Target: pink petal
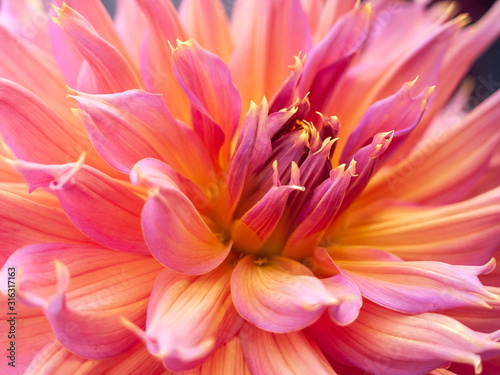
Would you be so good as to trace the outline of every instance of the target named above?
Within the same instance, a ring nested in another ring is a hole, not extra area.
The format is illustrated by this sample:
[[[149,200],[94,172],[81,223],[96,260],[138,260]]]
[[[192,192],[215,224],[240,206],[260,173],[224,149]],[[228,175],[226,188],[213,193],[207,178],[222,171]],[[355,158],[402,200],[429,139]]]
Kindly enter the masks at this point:
[[[125,318],[142,327],[145,322],[146,305],[155,279],[162,267],[150,257],[121,253],[89,245],[55,244],[40,244],[25,247],[19,250],[9,258],[0,275],[2,280],[6,280],[9,267],[14,267],[23,274],[17,284],[18,290],[17,297],[22,302],[43,309],[58,339],[65,347],[79,355],[88,358],[99,359],[112,357],[122,353],[134,344],[134,334],[122,326],[121,318]]]
[[[500,141],[496,118],[500,115],[500,91],[486,100],[463,119],[448,129],[435,129],[408,155],[400,162],[380,174],[365,196],[367,200],[373,201],[389,195],[399,199],[436,204],[443,204],[459,201],[471,189],[481,176]],[[460,164],[460,168],[455,167]]]
[[[300,177],[297,165],[292,164],[292,178],[289,185],[281,185],[278,175],[277,163],[274,163],[274,186],[267,192],[265,196],[250,209],[239,219],[233,222],[232,228],[231,237],[235,243],[234,247],[238,250],[247,253],[256,253],[271,235],[273,231],[277,226],[285,209],[287,198],[291,192],[298,190],[302,191],[304,187],[300,186]]]
[[[173,113],[175,117],[185,122],[190,121],[189,105],[188,98],[175,78],[172,71],[171,64],[171,57],[172,53],[170,45],[175,45],[176,39],[185,40],[188,38],[178,18],[177,12],[170,0],[144,0],[138,2],[147,19],[148,28],[143,42],[143,46],[141,54],[141,69],[144,85],[147,91],[162,94],[167,105]]]
[[[5,142],[13,151],[17,157],[24,160],[45,163],[62,163],[77,160],[80,155],[76,146],[80,140],[78,132],[68,124],[46,104],[33,94],[19,85],[8,80],[0,79],[0,131]]]
[[[484,307],[488,307],[478,295],[491,296],[483,286],[476,276],[487,271],[492,266],[491,262],[483,267],[464,266],[460,267],[438,262],[340,262],[336,262],[359,288],[363,296],[382,306],[399,311],[409,313],[419,313],[468,305],[478,305]]]
[[[231,290],[234,304],[241,316],[258,327],[267,331],[281,333],[299,330],[311,324],[319,318],[326,307],[337,303],[336,299],[331,297],[324,285],[313,274],[309,269],[300,263],[288,258],[278,257],[259,258],[252,256],[246,256],[238,262],[231,279]]]
[[[229,143],[238,127],[241,111],[241,101],[238,91],[232,81],[229,70],[223,61],[217,56],[201,48],[195,40],[189,40],[184,43],[177,42],[177,46],[172,52],[172,68],[175,76],[190,100],[193,129],[206,144],[211,156],[217,161],[219,156],[219,149],[224,141],[226,142],[226,159],[229,154]]]
[[[85,60],[78,78],[77,89],[91,93],[108,93],[124,91],[128,89],[141,88],[141,84],[134,70],[120,52],[111,44],[100,36],[86,19],[82,15],[63,3],[62,8],[54,8],[57,14],[53,21],[60,27],[76,49],[81,53]]]
[[[32,190],[38,187],[48,187],[57,195],[63,209],[75,226],[95,241],[102,244],[118,250],[145,254],[149,254],[142,232],[140,220],[140,213],[143,207],[144,201],[126,187],[96,169],[81,164],[81,162],[61,165],[43,165],[18,161],[15,165],[17,169],[23,172]]]
[[[307,57],[302,77],[298,86],[300,98],[310,92],[311,108],[315,111],[323,112],[329,107],[330,101],[340,80],[343,76],[351,61],[363,44],[368,35],[371,19],[371,5],[365,5],[354,9],[335,24],[324,38],[310,52]]]
[[[231,249],[232,241],[226,241],[223,232],[214,233],[200,215],[193,204],[188,198],[169,177],[165,176],[163,179],[159,178],[155,179],[156,187],[152,189],[142,212],[142,225],[146,241],[154,256],[165,265],[179,272],[196,275],[205,273],[214,269],[222,263]]]
[[[187,177],[193,178],[196,182],[205,184],[212,179],[208,176],[213,169],[208,159],[208,155],[203,149],[203,143],[192,130],[183,124],[175,120],[160,95],[149,94],[143,91],[132,90],[121,93],[102,95],[89,95],[73,91],[73,96],[79,103],[81,110],[76,112],[84,124],[95,147],[105,160],[116,169],[128,174],[136,162],[144,158],[151,157],[163,160]],[[184,151],[190,149],[189,154]]]
[[[310,335],[303,331],[280,334],[264,331],[247,323],[242,331],[246,334],[244,336],[240,333],[242,347],[249,367],[252,374],[259,375],[289,375],[302,374],[335,375],[336,373],[331,367],[321,351]]]
[[[212,52],[220,57],[227,63],[231,56],[233,44],[230,33],[228,20],[224,5],[220,0],[209,1],[199,0],[186,0],[182,2],[179,12],[181,19],[186,29],[192,37],[198,41],[203,48]]]
[[[288,66],[294,63],[294,57],[300,52],[307,54],[311,47],[311,36],[307,16],[303,10],[299,0],[284,0],[271,2],[266,0],[239,0],[235,7],[232,18],[232,22],[238,30],[233,33],[233,40],[237,40],[230,64],[231,72],[243,98],[243,103],[248,103],[252,100],[259,103],[264,95],[270,99],[281,85],[288,75]],[[288,35],[285,41],[283,35]]]
[[[148,316],[147,327],[144,335],[151,353],[161,358],[167,368],[173,371],[180,371],[194,368],[200,365],[212,354],[215,349],[229,341],[241,327],[243,321],[234,308],[231,299],[229,284],[232,270],[231,266],[225,264],[210,273],[200,276],[190,276],[166,269],[162,272],[155,283],[148,308]],[[193,301],[196,301],[196,309],[193,310]]]
[[[71,243],[86,242],[90,242],[88,238],[74,227],[61,209],[38,204],[4,191],[0,191],[0,206],[3,208],[0,212],[0,241],[2,244],[2,252],[0,252],[0,264],[3,265],[12,252],[25,245],[34,243],[55,242],[66,242]]]
[[[236,336],[224,345],[218,348],[200,367],[190,370],[178,372],[177,375],[204,375],[221,374],[244,375],[251,375],[251,373],[244,358],[239,336]]]
[[[366,247],[383,249],[406,260],[441,261],[447,263],[477,265],[489,261],[500,244],[500,189],[496,189],[468,200],[450,205],[431,207],[394,201],[386,201],[357,210],[349,215],[349,225],[341,225],[333,229],[329,237],[331,243],[341,243],[343,247]]]
[[[99,374],[114,375],[120,375],[134,371],[138,374],[159,375],[170,375],[165,370],[163,366],[156,358],[152,357],[142,343],[137,344],[122,354],[112,359],[100,360],[92,360],[74,354],[67,349],[59,341],[53,341],[40,351],[40,353],[35,357],[27,370],[24,374],[29,375],[47,374],[56,375],[66,375],[69,373],[83,375],[95,375]]]
[[[481,353],[500,352],[500,343],[495,343],[485,334],[474,332],[453,319],[440,314],[427,313],[416,315],[408,315],[386,309],[366,301],[357,320],[344,328],[336,325],[325,315],[309,329],[321,348],[331,356],[347,364],[358,367],[369,373],[381,373],[389,375],[403,375],[424,374],[453,361],[473,365],[479,374],[481,366]]]
[[[270,102],[270,114],[278,111],[281,109],[286,108],[292,105],[296,95],[296,88],[300,79],[301,79],[303,72],[305,57],[295,56],[295,63],[290,67],[291,71],[286,79],[277,91],[273,96]]]
[[[340,159],[340,163],[345,163],[351,159],[358,150],[368,143],[376,134],[382,132],[395,131],[391,145],[391,153],[406,139],[408,135],[418,124],[426,108],[428,100],[433,91],[433,88],[429,88],[414,96],[413,89],[417,81],[413,81],[404,84],[400,90],[395,94],[389,97],[379,101],[372,105],[365,113],[359,124],[349,136],[343,149]],[[387,158],[388,153],[385,153],[383,158]]]
[[[346,169],[344,164],[330,171],[330,178],[324,182],[315,189],[311,199],[306,204],[298,216],[298,225],[287,240],[283,253],[284,256],[300,259],[312,254],[319,242],[329,224],[335,216],[342,202],[347,187],[354,172],[352,165]]]
[[[114,18],[114,22],[116,30],[127,51],[129,51],[133,61],[139,67],[142,44],[145,34],[147,26],[146,18],[142,12],[137,1],[123,0],[118,0],[116,4],[117,8]]]
[[[339,303],[328,308],[328,312],[331,319],[337,324],[341,326],[345,326],[351,324],[358,317],[363,301],[360,291],[354,280],[344,274],[340,274],[335,276],[323,279],[321,279],[322,282],[333,297],[337,299]]]

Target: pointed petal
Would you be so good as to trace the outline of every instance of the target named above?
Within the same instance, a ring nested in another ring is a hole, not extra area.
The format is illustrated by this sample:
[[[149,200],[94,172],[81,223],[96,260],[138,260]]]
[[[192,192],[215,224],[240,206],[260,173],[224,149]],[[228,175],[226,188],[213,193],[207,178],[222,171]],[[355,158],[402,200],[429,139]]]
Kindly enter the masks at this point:
[[[177,271],[193,275],[206,273],[214,269],[222,263],[231,249],[232,241],[225,241],[225,233],[214,233],[203,219],[189,199],[169,177],[154,179],[156,186],[150,190],[150,196],[147,200],[142,213],[142,225],[146,241],[154,256],[163,264]]]
[[[311,255],[318,244],[326,229],[335,216],[342,202],[347,187],[354,172],[352,166],[345,169],[345,165],[341,165],[331,171],[329,179],[324,182],[315,189],[311,199],[304,207],[301,211],[298,217],[298,225],[289,237],[282,254],[285,256],[300,259]]]
[[[496,189],[471,199],[450,205],[432,207],[398,202],[385,201],[351,213],[345,223],[351,223],[344,226],[335,228],[329,236],[330,244],[340,244],[344,247],[358,246],[383,249],[406,260],[440,261],[452,264],[480,265],[489,261],[499,246],[500,216],[500,189]]]
[[[147,26],[146,18],[142,12],[137,1],[123,0],[118,0],[116,6],[116,13],[114,17],[114,23],[118,34],[126,49],[130,52],[133,61],[138,67],[140,64],[140,57],[142,45]]]
[[[190,370],[179,372],[176,375],[206,375],[221,374],[248,375],[252,375],[245,360],[241,347],[240,338],[236,336],[227,343],[216,350],[200,367]]]
[[[247,323],[244,329],[245,333],[245,339],[242,338],[242,347],[251,372],[256,375],[292,375],[309,373],[313,374],[330,375],[336,374],[317,345],[309,334],[303,331],[281,334],[264,331]]]
[[[302,191],[304,187],[300,186],[300,178],[297,165],[292,165],[292,178],[289,185],[281,185],[279,181],[277,163],[273,163],[275,184],[262,199],[258,202],[239,219],[233,222],[231,237],[235,243],[234,248],[245,253],[256,253],[270,236],[277,225],[284,211],[287,198],[291,192],[298,190]]]
[[[414,96],[413,88],[417,81],[413,81],[404,84],[400,90],[395,94],[389,97],[379,101],[372,105],[366,112],[358,125],[349,136],[342,151],[340,162],[345,163],[351,159],[358,150],[368,143],[376,134],[382,132],[395,131],[391,145],[391,153],[384,153],[384,158],[395,152],[400,143],[404,142],[408,135],[418,124],[427,106],[427,101],[433,92],[432,88],[424,90],[419,94]]]
[[[67,218],[64,212],[60,208],[49,207],[32,202],[28,200],[7,192],[0,191],[0,241],[2,244],[2,251],[0,254],[0,264],[3,265],[12,252],[25,245],[34,243],[55,242],[81,243],[82,242],[91,242],[84,234],[77,230]]]
[[[75,48],[81,53],[85,60],[78,78],[78,82],[77,89],[91,93],[108,93],[124,91],[128,89],[141,88],[141,84],[133,69],[119,51],[111,44],[101,37],[84,17],[64,3],[61,8],[55,8],[57,15],[54,21],[63,31],[72,43]]]
[[[173,371],[179,371],[195,368],[204,362],[212,353],[216,349],[231,339],[241,327],[243,321],[234,308],[231,298],[229,284],[232,268],[229,264],[224,264],[215,270],[202,276],[190,276],[166,269],[162,272],[155,283],[148,308],[148,319],[145,335],[149,349],[153,355],[160,357],[167,368]],[[196,300],[196,310],[192,309]]]
[[[130,348],[136,341],[133,334],[122,325],[121,318],[125,318],[140,326],[144,326],[147,301],[155,278],[163,267],[150,257],[126,254],[88,245],[56,244],[41,244],[23,247],[11,256],[0,274],[3,281],[10,266],[23,271],[18,284],[17,298],[24,303],[43,309],[58,339],[65,347],[79,355],[88,358],[99,359],[113,357]]]
[[[144,201],[123,185],[99,171],[86,165],[82,165],[81,162],[61,165],[43,165],[18,161],[15,165],[17,169],[23,172],[32,189],[39,187],[48,187],[57,195],[62,207],[75,226],[95,241],[114,249],[144,254],[149,254],[141,229],[140,216]]]
[[[435,129],[408,155],[400,162],[379,174],[362,200],[374,201],[389,195],[396,198],[404,200],[435,204],[444,204],[459,201],[473,187],[485,170],[489,161],[500,142],[500,134],[497,127],[497,119],[500,114],[500,91],[486,100],[469,114],[461,121],[447,129]],[[460,168],[455,167],[460,164]]]
[[[48,374],[55,375],[66,375],[69,373],[83,375],[95,375],[99,374],[116,375],[120,375],[131,371],[132,369],[138,373],[157,375],[167,375],[163,366],[156,358],[152,357],[142,343],[137,344],[122,354],[114,358],[103,360],[91,360],[74,354],[67,349],[59,341],[54,341],[44,347],[34,359],[27,370],[24,374],[27,375]]]
[[[172,53],[170,45],[175,45],[177,39],[182,40],[188,40],[187,35],[183,28],[172,3],[168,0],[145,0],[138,2],[147,19],[148,28],[143,43],[141,55],[141,69],[144,85],[147,91],[162,94],[167,105],[173,113],[175,117],[185,122],[190,121],[189,105],[188,98],[175,78],[172,71],[171,64],[171,57]]]
[[[265,0],[239,0],[235,7],[232,19],[233,24],[242,29],[232,35],[236,43],[230,64],[231,72],[245,104],[251,101],[259,102],[264,95],[270,99],[281,85],[288,75],[288,66],[294,62],[294,57],[300,52],[307,54],[311,46],[311,35],[307,17],[303,10],[299,0],[285,0],[272,2]],[[288,35],[285,41],[283,35]]]
[[[184,43],[178,42],[172,53],[172,68],[176,78],[190,100],[194,130],[206,144],[211,156],[217,161],[220,147],[225,140],[228,152],[229,143],[238,127],[241,111],[241,101],[239,93],[232,81],[229,70],[223,61],[215,55],[201,48],[195,40],[191,39]]]
[[[358,286],[363,296],[382,306],[399,311],[409,313],[419,313],[468,305],[478,305],[483,307],[487,306],[479,296],[491,296],[483,286],[476,275],[486,272],[494,266],[491,262],[482,267],[476,266],[455,266],[439,262],[346,262],[340,261],[336,262]]]
[[[213,168],[208,159],[208,154],[204,152],[202,142],[194,132],[183,124],[175,120],[160,95],[149,94],[143,91],[132,90],[121,93],[102,95],[89,95],[73,91],[73,96],[79,103],[81,110],[76,112],[84,124],[95,147],[105,160],[116,169],[128,174],[136,162],[144,158],[151,157],[163,160],[184,175],[191,178],[199,183],[206,183],[210,181],[208,175]]]
[[[324,285],[313,274],[309,269],[300,263],[290,259],[282,257],[259,258],[252,256],[246,256],[238,262],[231,279],[231,290],[234,304],[241,316],[258,327],[267,331],[281,333],[299,330],[311,324],[319,318],[326,307],[337,302],[328,292]]]
[[[296,90],[298,83],[302,76],[304,67],[305,57],[295,56],[295,60],[294,64],[290,67],[291,71],[286,79],[277,91],[273,96],[270,102],[270,113],[273,113],[285,108],[287,108],[292,105],[296,95]]]
[[[298,87],[299,96],[302,97],[310,91],[310,98],[312,110],[323,112],[329,107],[331,99],[340,80],[343,76],[351,61],[363,44],[369,33],[371,18],[371,7],[368,3],[356,9],[354,9],[335,24],[328,33],[310,52],[307,57],[302,77]]]
[[[45,163],[62,163],[77,159],[80,155],[76,146],[80,140],[79,134],[60,117],[51,108],[32,93],[17,84],[0,78],[0,131],[5,142],[13,151],[16,157],[24,160]]]
[[[313,337],[322,349],[331,356],[347,364],[358,367],[370,373],[381,373],[389,375],[403,375],[424,374],[453,361],[470,364],[475,367],[476,373],[480,373],[481,365],[480,353],[500,351],[500,344],[493,342],[488,335],[472,331],[453,319],[440,314],[427,313],[416,315],[408,315],[386,309],[366,301],[357,320],[346,327],[340,327],[331,322],[326,315],[310,328]]]
[[[184,0],[179,11],[181,19],[186,29],[192,37],[198,41],[202,47],[212,52],[220,57],[223,61],[228,62],[232,53],[233,45],[230,33],[228,18],[223,3],[219,0],[210,1],[198,0]]]

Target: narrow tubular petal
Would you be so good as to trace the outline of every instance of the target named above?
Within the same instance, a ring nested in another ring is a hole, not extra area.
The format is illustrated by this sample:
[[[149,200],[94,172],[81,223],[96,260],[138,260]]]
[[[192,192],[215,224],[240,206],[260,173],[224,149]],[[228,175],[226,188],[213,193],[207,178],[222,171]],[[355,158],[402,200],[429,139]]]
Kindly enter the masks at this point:
[[[358,367],[370,373],[381,373],[389,375],[403,375],[424,374],[453,361],[473,365],[478,375],[481,370],[481,353],[500,351],[500,344],[494,342],[485,334],[473,331],[453,319],[440,314],[427,313],[416,315],[407,315],[386,309],[366,301],[357,320],[346,327],[338,327],[325,315],[309,329],[321,348],[331,356],[347,364]]]
[[[407,313],[419,313],[470,305],[477,305],[485,308],[489,306],[478,296],[491,296],[476,276],[487,271],[494,263],[479,267],[455,266],[439,262],[360,262],[338,261],[337,263],[351,279],[356,283],[364,297],[388,308]]]
[[[251,373],[244,358],[239,336],[236,336],[224,345],[220,347],[200,366],[194,369],[185,371],[178,372],[177,375],[222,375],[226,374],[243,375],[251,375]]]
[[[226,63],[229,61],[233,48],[233,44],[230,33],[228,18],[223,3],[219,0],[210,1],[198,0],[184,0],[179,11],[181,19],[186,29],[192,37],[198,41],[202,47],[221,57]]]
[[[172,371],[179,371],[191,369],[200,365],[212,354],[215,349],[229,341],[241,327],[243,321],[234,308],[231,298],[229,283],[233,266],[224,264],[215,270],[202,276],[190,276],[166,269],[162,272],[155,283],[148,308],[148,318],[145,338],[152,354],[162,359],[165,366]],[[191,309],[196,300],[196,310]]]
[[[240,91],[243,99],[243,104],[252,101],[260,101],[263,96],[271,98],[276,91],[281,85],[288,75],[288,66],[294,63],[294,57],[300,52],[307,54],[311,47],[311,34],[307,16],[302,8],[299,0],[278,0],[274,1],[262,0],[239,0],[235,7],[232,20],[234,26],[241,29],[233,34],[233,38],[236,42],[230,64],[231,72]],[[288,35],[284,40],[283,35]]]
[[[288,185],[281,185],[279,182],[277,163],[273,166],[275,172],[274,176],[275,184],[262,199],[258,202],[239,219],[233,222],[231,237],[235,243],[235,248],[240,251],[247,253],[253,253],[257,252],[271,235],[273,231],[276,227],[284,211],[288,196],[292,191],[305,189],[300,184],[298,168],[296,164],[293,165],[292,179]]]
[[[140,214],[145,201],[120,183],[95,169],[80,163],[74,163],[62,165],[45,165],[21,162],[16,162],[16,168],[21,171],[26,178],[32,190],[38,187],[48,187],[57,195],[63,209],[75,226],[95,241],[114,249],[144,254],[149,254],[141,229]]]
[[[417,95],[413,96],[412,90],[418,79],[414,81],[406,83],[403,86],[397,93],[387,98],[374,103],[365,113],[359,124],[349,136],[343,148],[339,163],[345,163],[351,159],[358,150],[364,146],[378,133],[382,132],[395,131],[391,145],[391,153],[395,152],[396,147],[405,140],[410,132],[417,126],[426,108],[427,101],[432,93],[433,89],[427,89]],[[384,157],[388,158],[388,153],[385,153]]]
[[[500,189],[498,188],[489,192],[468,200],[450,205],[431,207],[393,201],[386,201],[349,213],[342,223],[334,228],[328,238],[331,245],[349,248],[355,246],[384,249],[406,260],[440,261],[452,264],[464,264],[477,265],[487,263],[499,247],[500,215]]]
[[[292,105],[296,95],[296,88],[300,79],[301,79],[304,67],[305,57],[295,56],[295,63],[290,67],[291,71],[286,79],[277,91],[273,96],[270,102],[270,113],[273,113],[285,108],[287,108]]]
[[[370,4],[366,4],[356,9],[354,9],[335,24],[324,38],[311,50],[306,59],[303,73],[298,88],[299,96],[303,97],[310,91],[311,108],[315,111],[324,112],[329,106],[329,104],[338,83],[343,76],[351,61],[365,41],[369,33],[371,18],[371,8]]]
[[[335,216],[342,202],[347,187],[354,172],[354,166],[345,169],[345,165],[341,165],[331,171],[329,178],[315,189],[311,199],[304,207],[300,213],[298,219],[299,224],[288,239],[282,254],[285,256],[300,259],[310,256],[318,244],[326,229]]]
[[[65,242],[72,243],[87,242],[91,241],[84,234],[77,230],[74,226],[67,218],[65,214],[61,209],[38,204],[5,191],[0,191],[0,241],[2,244],[2,251],[0,254],[0,264],[3,265],[12,252],[25,245],[34,243],[55,242]]]
[[[122,353],[135,344],[134,334],[122,325],[121,318],[125,318],[139,326],[144,326],[147,303],[154,281],[162,268],[155,260],[149,257],[121,253],[90,245],[54,244],[41,244],[23,247],[9,258],[0,275],[4,281],[9,267],[15,267],[22,275],[17,284],[18,289],[17,296],[21,302],[43,309],[58,339],[66,348],[83,357],[95,359],[109,358]]]
[[[75,129],[70,126],[44,102],[32,93],[15,83],[4,79],[0,79],[0,131],[5,142],[13,151],[16,157],[24,160],[42,163],[63,163],[75,160],[80,156],[77,147],[80,135]]]
[[[125,58],[115,47],[100,36],[86,19],[82,15],[63,3],[62,8],[55,8],[57,15],[53,20],[62,29],[65,34],[85,59],[78,81],[77,88],[90,93],[106,93],[119,92],[136,88],[141,88],[141,84],[136,74]]]
[[[177,39],[182,40],[187,40],[187,35],[183,28],[173,4],[168,0],[142,0],[138,2],[147,19],[147,30],[144,38],[141,56],[141,69],[144,85],[147,91],[162,94],[167,105],[172,111],[176,118],[186,122],[190,120],[189,105],[188,99],[172,72],[171,63],[171,57],[172,53],[170,45],[175,45]]]
[[[194,275],[209,272],[221,264],[228,255],[233,241],[224,241],[225,237],[224,233],[214,233],[200,215],[191,201],[175,184],[169,177],[155,180],[156,187],[152,189],[142,212],[142,225],[146,241],[153,254],[160,262],[176,271]]]
[[[247,323],[240,334],[241,342],[245,357],[252,374],[259,375],[296,375],[308,373],[322,375],[335,375],[336,373],[331,367],[327,360],[309,333],[302,331],[282,334],[278,334],[264,331]]]
[[[455,202],[461,199],[468,193],[484,172],[492,156],[500,143],[500,136],[497,119],[500,114],[500,92],[497,92],[470,113],[461,121],[447,129],[435,129],[408,155],[400,162],[381,172],[372,183],[363,197],[363,201],[373,201],[389,195],[398,199],[435,204],[443,204]],[[460,164],[460,168],[455,167]]]
[[[128,174],[136,162],[144,158],[151,157],[163,160],[187,177],[191,177],[200,184],[209,182],[209,175],[213,168],[209,161],[208,153],[204,152],[202,142],[194,132],[174,118],[160,95],[152,94],[137,90],[132,90],[121,93],[102,95],[90,95],[73,91],[73,96],[79,103],[81,110],[76,112],[83,122],[96,149],[109,164],[120,171]],[[190,152],[186,153],[187,148]]]
[[[200,137],[206,144],[213,159],[218,160],[220,148],[225,139],[226,143],[226,161],[229,153],[229,144],[237,128],[241,112],[241,98],[232,81],[229,69],[219,57],[201,48],[195,40],[191,39],[184,43],[178,42],[172,53],[172,68],[176,78],[190,100],[191,107],[193,128]]]
[[[156,358],[152,357],[146,348],[141,342],[124,353],[112,359],[100,360],[92,360],[77,355],[71,352],[67,349],[58,341],[53,341],[45,346],[33,360],[24,374],[29,375],[49,374],[54,375],[66,375],[69,373],[83,375],[95,375],[99,374],[116,375],[121,375],[125,373],[130,373],[131,369],[137,374],[166,375],[164,367]]]
[[[302,264],[293,260],[282,257],[259,258],[249,255],[239,261],[233,273],[231,280],[231,291],[234,304],[241,316],[258,327],[271,332],[282,333],[300,330],[316,321],[321,315],[327,306],[337,303],[336,299],[331,297],[324,285],[313,274],[309,269]]]

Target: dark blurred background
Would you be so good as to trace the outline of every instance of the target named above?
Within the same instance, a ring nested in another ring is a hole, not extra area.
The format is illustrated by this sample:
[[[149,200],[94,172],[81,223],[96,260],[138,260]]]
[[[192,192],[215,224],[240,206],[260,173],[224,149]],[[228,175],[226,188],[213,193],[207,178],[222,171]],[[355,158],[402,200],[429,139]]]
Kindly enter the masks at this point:
[[[481,99],[485,98],[496,90],[500,88],[500,38],[496,43],[480,58],[472,68],[469,75],[473,76],[477,82],[488,89],[483,90],[484,94]],[[478,20],[491,6],[496,0],[454,0],[459,4],[461,13],[469,13],[474,22]],[[102,0],[112,16],[115,12],[116,0]],[[222,0],[229,12],[232,7],[234,0]],[[177,8],[181,0],[172,0],[172,1]],[[433,3],[440,0],[435,0],[431,2]]]

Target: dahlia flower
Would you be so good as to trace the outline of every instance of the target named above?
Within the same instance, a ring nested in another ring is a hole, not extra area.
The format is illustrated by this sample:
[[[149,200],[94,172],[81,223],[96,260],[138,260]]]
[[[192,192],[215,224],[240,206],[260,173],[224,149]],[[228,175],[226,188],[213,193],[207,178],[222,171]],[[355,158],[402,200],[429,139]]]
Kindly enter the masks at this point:
[[[121,0],[114,21],[99,1],[54,0],[50,8],[38,0],[2,0],[0,18],[0,154],[0,221],[2,313],[2,374],[372,374],[395,375],[430,374],[498,374],[500,363],[500,272],[495,269],[495,252],[500,248],[500,91],[471,109],[471,101],[492,88],[483,86],[480,91],[463,78],[474,61],[500,34],[500,1],[481,20],[473,24],[451,4],[392,0],[238,0],[229,20],[219,0],[184,0],[178,12],[168,0]]]

